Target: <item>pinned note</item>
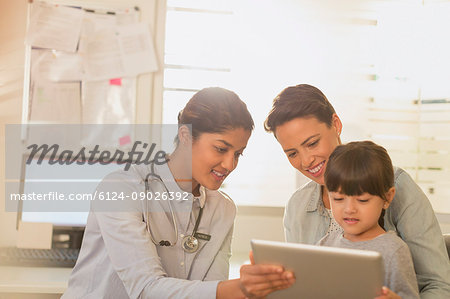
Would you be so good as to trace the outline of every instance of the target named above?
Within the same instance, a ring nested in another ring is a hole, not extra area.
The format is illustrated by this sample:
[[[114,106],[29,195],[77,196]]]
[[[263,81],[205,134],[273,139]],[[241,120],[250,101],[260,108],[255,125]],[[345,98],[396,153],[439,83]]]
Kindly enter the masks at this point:
[[[30,121],[33,122],[76,124],[80,123],[81,117],[81,99],[80,84],[79,82],[59,83],[33,81],[33,92],[31,95],[31,110]]]
[[[122,136],[124,137],[119,138],[119,142],[120,146],[127,145],[125,144],[129,144],[131,143],[131,139],[129,135],[125,135],[127,136]]]
[[[113,78],[115,79],[110,79],[109,83],[111,84],[109,85],[114,85],[121,86],[122,84],[122,79],[120,78]]]
[[[54,49],[69,52],[76,52],[78,42],[81,30],[84,13],[82,9],[73,8],[73,7],[53,5],[42,2],[38,2],[33,5],[31,13],[29,28],[26,36],[25,43],[34,47]]]
[[[117,37],[122,56],[123,65],[125,66],[125,71],[128,76],[135,76],[143,73],[154,72],[158,70],[155,48],[153,43],[153,39],[150,32],[148,25],[140,23],[133,24],[117,27]]]

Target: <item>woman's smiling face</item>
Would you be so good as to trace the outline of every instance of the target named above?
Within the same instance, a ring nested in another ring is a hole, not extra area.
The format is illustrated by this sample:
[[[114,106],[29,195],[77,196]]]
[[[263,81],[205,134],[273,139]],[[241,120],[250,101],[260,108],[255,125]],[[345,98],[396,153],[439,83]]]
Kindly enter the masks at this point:
[[[194,190],[199,184],[211,190],[217,190],[221,185],[226,177],[235,169],[251,135],[251,131],[242,128],[238,128],[219,133],[203,133],[192,142],[192,186]]]
[[[292,166],[298,170],[307,177],[321,185],[324,185],[324,175],[328,158],[340,141],[339,137],[342,127],[340,120],[335,113],[330,127],[313,116],[293,119],[281,125],[276,127],[275,135]]]

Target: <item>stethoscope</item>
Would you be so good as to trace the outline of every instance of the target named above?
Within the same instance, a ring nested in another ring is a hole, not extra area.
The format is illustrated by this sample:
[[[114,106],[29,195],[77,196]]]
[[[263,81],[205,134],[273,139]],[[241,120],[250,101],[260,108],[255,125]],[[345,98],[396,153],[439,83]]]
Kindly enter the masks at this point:
[[[158,246],[164,246],[173,247],[178,241],[178,231],[176,218],[172,206],[171,201],[169,198],[168,203],[174,227],[175,236],[175,240],[173,243],[167,240],[161,239],[158,243],[154,238],[150,227],[150,223],[148,207],[148,198],[145,202],[145,218],[146,228],[150,235],[150,237],[153,243]],[[202,215],[203,211],[203,207],[200,207],[199,213],[195,223],[194,228],[191,235],[185,236],[182,241],[182,247],[185,252],[189,253],[193,253],[197,251],[199,247],[199,242],[196,237],[197,231]],[[168,189],[159,175],[155,173],[154,168],[154,161],[152,161],[151,166],[151,172],[147,174],[144,181],[145,185],[145,195],[147,195],[150,190],[149,181],[153,182],[157,181],[163,185],[166,192],[170,194]]]

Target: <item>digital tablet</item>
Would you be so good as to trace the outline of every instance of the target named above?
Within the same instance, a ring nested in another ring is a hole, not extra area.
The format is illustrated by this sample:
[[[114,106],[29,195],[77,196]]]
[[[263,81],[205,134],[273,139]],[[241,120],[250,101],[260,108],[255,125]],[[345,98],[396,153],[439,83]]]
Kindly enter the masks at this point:
[[[372,251],[339,248],[259,240],[252,240],[251,242],[254,258],[256,264],[273,264],[282,265],[285,269],[293,271],[297,280],[290,288],[274,292],[267,297],[272,299],[279,298],[286,299],[290,298],[323,299],[331,298],[336,299],[342,298],[349,299],[372,299],[381,294],[384,278],[384,269],[382,257],[380,253]]]

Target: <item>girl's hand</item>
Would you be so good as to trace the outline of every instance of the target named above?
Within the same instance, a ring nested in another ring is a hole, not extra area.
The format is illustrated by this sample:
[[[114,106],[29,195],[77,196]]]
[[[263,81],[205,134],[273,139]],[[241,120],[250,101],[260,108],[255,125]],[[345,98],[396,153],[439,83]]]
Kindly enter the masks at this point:
[[[241,290],[247,298],[263,298],[274,291],[287,288],[293,285],[295,281],[294,274],[290,271],[285,271],[282,266],[274,265],[255,265],[252,252],[250,252],[251,265],[243,265],[240,269],[240,286]]]
[[[401,297],[394,292],[392,291],[388,288],[384,286],[383,285],[382,291],[382,295],[375,298],[376,299],[401,299]]]

